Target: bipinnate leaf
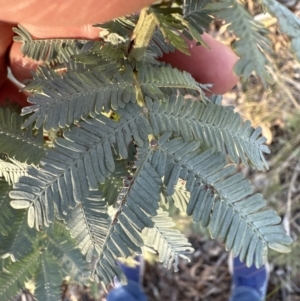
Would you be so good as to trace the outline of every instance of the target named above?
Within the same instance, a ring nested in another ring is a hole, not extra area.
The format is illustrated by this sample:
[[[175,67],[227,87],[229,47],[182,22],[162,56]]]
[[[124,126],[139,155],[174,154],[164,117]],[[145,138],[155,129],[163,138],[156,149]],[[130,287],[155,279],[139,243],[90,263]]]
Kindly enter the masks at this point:
[[[151,128],[141,109],[137,105],[124,109],[119,109],[118,113],[122,116],[117,122],[102,115],[99,115],[93,119],[81,122],[78,126],[74,126],[68,131],[64,131],[64,138],[57,138],[54,149],[49,150],[46,157],[42,159],[41,163],[42,169],[37,169],[32,167],[28,169],[28,176],[21,177],[14,190],[10,192],[10,197],[14,200],[28,200],[31,204],[28,214],[28,221],[32,227],[35,223],[37,230],[42,225],[49,225],[53,220],[55,215],[62,220],[68,213],[70,208],[75,208],[82,198],[89,195],[89,190],[97,190],[99,183],[105,183],[107,177],[109,177],[115,168],[113,152],[114,152],[113,143],[116,143],[120,154],[124,159],[128,156],[127,148],[133,139],[137,144],[142,146],[147,137],[151,132]]]
[[[266,262],[268,248],[284,253],[289,251],[292,240],[282,227],[280,217],[272,210],[264,209],[266,202],[260,193],[254,193],[249,181],[234,168],[239,163],[262,170],[269,168],[263,154],[270,153],[260,127],[254,128],[230,107],[221,106],[221,96],[206,97],[204,90],[209,86],[198,83],[192,75],[162,62],[157,58],[176,49],[188,54],[188,47],[184,37],[203,43],[201,35],[214,16],[224,19],[237,38],[232,47],[240,57],[234,71],[245,80],[254,71],[265,83],[271,80],[268,72],[269,64],[268,55],[272,52],[267,30],[253,19],[240,2],[233,0],[222,0],[215,2],[207,0],[184,0],[180,1],[163,1],[143,10],[140,18],[136,15],[122,17],[96,26],[101,27],[101,41],[59,40],[34,40],[22,25],[13,30],[20,35],[14,39],[23,43],[22,50],[27,57],[44,61],[45,65],[39,67],[25,88],[30,94],[28,101],[33,105],[21,109],[23,115],[30,114],[26,120],[8,109],[0,109],[0,176],[13,185],[13,189],[0,178],[0,255],[6,260],[5,269],[0,275],[0,299],[9,300],[23,285],[27,278],[34,277],[37,284],[36,296],[41,300],[57,301],[60,277],[69,274],[79,282],[82,278],[82,271],[86,270],[85,260],[96,264],[89,276],[106,286],[113,283],[115,275],[124,285],[126,277],[116,262],[118,258],[142,254],[144,247],[152,248],[166,267],[177,270],[179,257],[184,257],[194,250],[180,232],[175,229],[171,217],[159,207],[172,202],[202,227],[207,227],[212,238],[219,238],[232,253],[250,266],[260,267]],[[268,0],[261,0],[267,8],[280,19],[281,28],[292,38],[292,46],[296,54],[298,39],[292,31],[297,32],[299,22],[280,6]],[[44,140],[44,135],[51,138],[56,135],[55,142]],[[9,257],[16,263],[10,265]],[[48,148],[45,155],[44,141]]]
[[[266,10],[267,10],[274,16],[278,19],[280,30],[288,36],[291,40],[291,44],[290,46],[292,51],[295,55],[298,61],[300,61],[300,18],[296,16],[296,14],[292,12],[286,7],[277,1],[267,0],[261,0]]]
[[[28,166],[26,163],[22,163],[12,158],[8,158],[5,160],[1,160],[0,158],[0,177],[4,177],[5,180],[10,184],[16,183],[22,175],[26,175]]]
[[[233,31],[237,38],[233,43],[232,46],[237,54],[240,58],[234,68],[235,74],[242,76],[243,81],[247,80],[253,70],[266,86],[267,82],[273,83],[273,80],[267,68],[271,68],[270,60],[269,60],[268,55],[272,53],[271,42],[269,38],[267,37],[268,31],[265,27],[253,19],[251,15],[243,6],[239,1],[233,0],[222,0],[215,3],[211,3],[205,7],[212,13],[212,14],[218,18],[225,20],[228,25],[228,29]]]
[[[25,163],[29,164],[33,163],[38,165],[40,158],[44,155],[45,151],[43,144],[44,140],[42,130],[39,130],[35,136],[30,125],[26,130],[21,129],[21,126],[24,121],[24,117],[19,116],[19,114],[15,112],[8,108],[0,108],[0,148],[1,152],[6,154],[11,160],[15,159],[22,163],[18,164],[17,165],[16,161],[10,162],[15,164],[15,170],[19,165],[19,172],[22,168],[23,175],[25,172],[23,168]],[[13,180],[13,176],[11,172],[7,177],[11,179],[11,183]],[[0,174],[9,172],[3,170]]]
[[[5,266],[5,271],[1,271],[0,276],[0,296],[1,300],[10,300],[23,288],[25,283],[37,270],[39,266],[40,262],[40,256],[39,251],[36,249],[30,253],[23,257],[22,256],[22,260],[15,263],[10,263]]]
[[[203,146],[212,147],[219,151],[229,155],[230,159],[236,164],[240,162],[247,166],[249,165],[261,170],[268,168],[268,165],[264,157],[264,153],[270,153],[269,149],[265,144],[266,138],[261,135],[261,127],[255,129],[251,125],[250,121],[243,121],[240,115],[234,112],[232,108],[223,107],[217,104],[211,103],[206,104],[190,99],[185,99],[180,95],[172,95],[168,100],[154,101],[150,97],[146,97],[147,107],[150,111],[149,118],[153,131],[154,135],[161,135],[166,131],[172,132],[176,135],[180,135],[185,141],[196,140],[202,143]]]
[[[158,146],[156,150],[157,156],[153,155],[152,165],[164,179],[164,184],[168,195],[174,194],[174,188],[179,179],[186,180],[186,188],[191,194],[186,210],[188,215],[193,215],[193,222],[200,222],[202,227],[209,227],[212,238],[219,237],[225,244],[227,250],[232,250],[234,255],[238,256],[250,266],[254,263],[258,267],[262,266],[265,262],[268,247],[287,252],[287,246],[294,242],[286,233],[284,229],[280,224],[281,219],[273,210],[260,211],[267,204],[260,194],[254,194],[248,181],[240,173],[236,173],[232,165],[228,165],[225,155],[212,149],[203,151],[199,150],[200,143],[195,141],[191,142],[185,142],[180,138],[169,139],[172,133],[165,133],[158,141]]]
[[[28,57],[36,61],[50,64],[56,62],[61,63],[66,62],[70,59],[72,55],[79,53],[80,51],[87,42],[87,40],[73,39],[33,39],[30,34],[23,26],[19,24],[18,27],[14,27],[13,30],[18,36],[14,36],[14,41],[22,43],[21,47],[21,51],[23,55]]]
[[[52,256],[48,252],[44,252],[39,256],[40,261],[40,265],[35,274],[36,286],[34,295],[38,300],[53,301],[59,300],[61,294],[60,289],[62,276],[60,272],[60,263]]]
[[[107,206],[105,201],[102,197],[101,193],[97,192],[91,192],[88,197],[83,197],[78,205],[69,213],[65,219],[66,226],[70,231],[71,236],[75,238],[83,255],[86,255],[86,260],[91,263],[93,256],[97,256],[102,250],[105,238],[106,237],[110,222],[110,218],[107,212]]]
[[[173,266],[176,273],[179,270],[178,267],[179,258],[190,260],[186,255],[192,253],[194,250],[191,245],[184,236],[178,230],[172,229],[175,225],[172,219],[167,215],[169,214],[161,209],[159,209],[156,216],[152,217],[152,221],[154,222],[154,228],[146,228],[142,231],[145,246],[152,248],[158,253],[159,261],[163,263],[163,266],[169,269]]]
[[[27,214],[26,210],[19,210],[28,206],[28,202],[25,206],[26,201],[22,200],[15,200],[15,208],[19,208],[16,210],[11,207],[11,203],[8,194],[11,188],[5,181],[1,179],[0,182],[0,249],[0,257],[5,258],[10,257],[13,262],[21,260],[25,256],[32,250],[33,244],[35,240],[35,235],[36,231],[32,229],[27,226]]]
[[[150,218],[157,215],[159,196],[161,190],[162,182],[159,176],[149,162],[151,160],[152,150],[146,148],[137,153],[140,159],[138,163],[139,166],[131,181],[126,181],[127,185],[119,196],[122,201],[113,219],[106,236],[103,247],[97,262],[97,276],[105,286],[113,281],[115,275],[125,284],[126,280],[121,269],[116,264],[115,260],[119,257],[127,257],[134,254],[141,254],[141,248],[144,244],[143,240],[141,236],[141,232],[145,227],[150,228],[154,226],[154,221]]]

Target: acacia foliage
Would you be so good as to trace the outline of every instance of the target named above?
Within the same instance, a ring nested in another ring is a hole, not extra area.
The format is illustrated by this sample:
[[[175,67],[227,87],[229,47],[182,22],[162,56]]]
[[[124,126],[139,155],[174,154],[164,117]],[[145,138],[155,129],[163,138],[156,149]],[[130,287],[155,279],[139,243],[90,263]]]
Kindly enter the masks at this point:
[[[230,107],[221,106],[221,96],[206,97],[205,86],[199,83],[188,73],[161,62],[160,57],[176,48],[187,54],[188,48],[183,37],[203,43],[201,36],[215,15],[225,19],[240,39],[234,46],[241,58],[235,71],[245,79],[253,71],[266,82],[270,81],[266,67],[268,63],[265,54],[271,50],[266,30],[253,21],[240,2],[232,0],[211,1],[178,0],[163,2],[142,10],[140,16],[133,15],[94,25],[100,28],[101,41],[69,40],[34,40],[23,26],[13,29],[18,35],[15,40],[21,42],[24,55],[44,63],[24,89],[32,94],[28,99],[31,105],[22,109],[21,116],[7,109],[0,109],[0,135],[6,138],[0,144],[4,156],[0,166],[1,175],[8,183],[0,181],[1,193],[0,204],[3,216],[3,230],[0,235],[1,253],[12,274],[0,273],[0,277],[6,284],[15,270],[25,271],[13,283],[23,284],[28,277],[38,277],[37,293],[41,300],[53,300],[58,297],[54,294],[58,269],[62,275],[68,269],[77,280],[83,268],[74,241],[88,262],[95,262],[88,276],[108,286],[116,275],[125,284],[126,278],[116,262],[117,258],[141,254],[145,248],[152,248],[166,267],[177,266],[180,257],[186,258],[193,250],[184,236],[176,230],[166,210],[170,201],[203,227],[208,227],[212,237],[221,239],[228,250],[250,265],[261,266],[267,259],[268,248],[287,253],[292,240],[280,224],[281,219],[274,211],[264,209],[266,202],[260,194],[254,193],[248,180],[236,171],[236,164],[242,164],[260,170],[269,168],[264,156],[269,150],[259,128],[254,128]],[[4,286],[0,287],[0,295],[11,298],[21,286]],[[53,145],[45,144],[44,137],[55,133],[57,137]],[[239,23],[242,15],[244,32],[251,38],[244,42]],[[271,12],[275,8],[267,1],[262,1]],[[287,20],[283,27],[289,35],[290,24]],[[20,260],[16,264],[8,262],[9,256],[13,261]],[[14,220],[13,225],[6,225],[8,220]],[[27,264],[35,257],[34,264]]]

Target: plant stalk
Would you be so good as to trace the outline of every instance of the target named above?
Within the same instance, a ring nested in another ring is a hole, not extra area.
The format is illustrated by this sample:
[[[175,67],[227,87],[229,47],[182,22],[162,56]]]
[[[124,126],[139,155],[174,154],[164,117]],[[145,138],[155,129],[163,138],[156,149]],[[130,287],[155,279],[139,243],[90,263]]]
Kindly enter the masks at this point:
[[[129,58],[138,61],[142,58],[150,42],[156,27],[155,17],[154,19],[153,13],[149,13],[149,8],[145,8],[141,10],[138,22],[134,30],[132,38],[133,44],[133,46],[129,54]]]

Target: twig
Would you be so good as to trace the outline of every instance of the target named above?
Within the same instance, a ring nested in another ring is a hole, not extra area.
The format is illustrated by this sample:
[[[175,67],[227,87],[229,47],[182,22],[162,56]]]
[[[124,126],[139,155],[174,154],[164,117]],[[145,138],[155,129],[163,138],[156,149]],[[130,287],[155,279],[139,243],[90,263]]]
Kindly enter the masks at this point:
[[[143,8],[140,13],[138,22],[134,30],[132,38],[133,44],[129,54],[129,57],[134,59],[138,61],[142,58],[150,42],[156,27],[156,23],[153,14],[149,12],[148,8]]]
[[[280,72],[276,66],[273,67],[277,70],[275,71],[271,70],[269,71],[273,74],[272,75],[279,87],[291,101],[297,110],[300,110],[300,105],[295,98],[291,92],[287,87],[287,86],[284,82],[283,76]],[[285,79],[286,81],[286,78]]]
[[[293,195],[294,186],[300,172],[300,162],[298,162],[295,168],[291,179],[287,196],[287,207],[285,216],[283,220],[283,225],[288,235],[290,235],[290,229],[291,213],[292,193]],[[290,286],[291,282],[291,272],[287,267],[287,282]],[[289,293],[287,300],[290,301],[291,299],[291,297]],[[288,258],[288,265],[290,265],[290,258]]]
[[[295,168],[291,179],[287,196],[287,207],[285,216],[283,222],[283,224],[288,235],[290,235],[290,226],[291,214],[291,210],[292,196],[294,188],[295,183],[300,172],[300,162],[298,162]]]

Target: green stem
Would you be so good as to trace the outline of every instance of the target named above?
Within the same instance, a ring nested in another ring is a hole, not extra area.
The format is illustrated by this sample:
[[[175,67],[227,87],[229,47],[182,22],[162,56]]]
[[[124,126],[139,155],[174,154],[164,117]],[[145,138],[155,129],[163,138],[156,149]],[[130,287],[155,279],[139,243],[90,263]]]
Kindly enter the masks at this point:
[[[133,44],[133,46],[129,54],[129,58],[139,61],[143,56],[150,42],[156,27],[156,23],[154,17],[152,13],[149,13],[149,8],[145,8],[141,10],[138,22],[134,30],[132,38]]]
[[[145,105],[144,95],[143,95],[140,84],[138,78],[138,72],[136,71],[134,71],[133,74],[135,86],[135,90],[136,94],[137,103],[140,107],[144,107]]]
[[[133,33],[132,40],[134,43],[130,53],[129,54],[129,58],[139,61],[143,57],[146,50],[151,40],[157,24],[154,14],[149,11],[149,8],[145,8],[141,10],[138,22],[135,28]],[[138,78],[138,71],[134,71],[134,76],[136,95],[137,102],[140,107],[145,107],[145,102],[144,98]],[[149,138],[149,142],[155,139],[154,135],[150,134],[148,138]]]

